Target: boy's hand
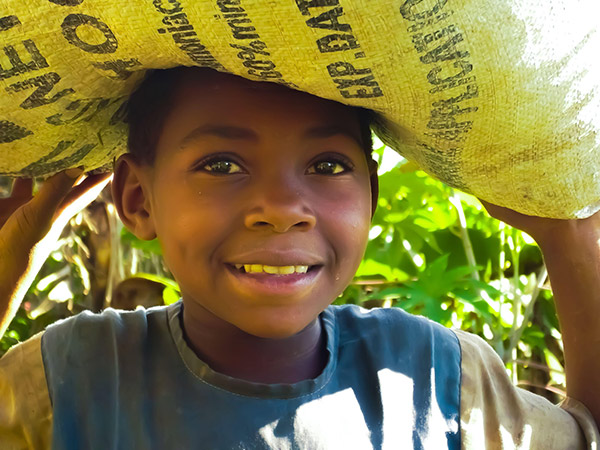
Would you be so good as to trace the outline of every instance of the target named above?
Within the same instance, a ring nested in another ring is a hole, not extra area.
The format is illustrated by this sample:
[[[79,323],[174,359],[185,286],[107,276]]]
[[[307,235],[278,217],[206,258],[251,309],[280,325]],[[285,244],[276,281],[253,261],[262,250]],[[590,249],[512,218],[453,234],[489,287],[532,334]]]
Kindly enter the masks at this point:
[[[0,253],[18,256],[25,251],[30,250],[46,236],[53,224],[58,221],[66,223],[76,212],[91,203],[108,181],[110,174],[93,175],[88,177],[75,187],[73,186],[83,173],[81,169],[71,169],[59,173],[46,180],[35,197],[32,195],[33,179],[15,179],[10,197],[0,199]]]
[[[18,179],[14,182],[11,197],[0,199],[0,338],[16,313],[25,292],[48,255],[51,245],[39,245],[58,239],[62,230],[70,218],[94,200],[110,180],[110,174],[90,175],[74,187],[83,172],[78,169],[71,169],[57,174],[45,181],[36,195],[32,195],[33,179]]]

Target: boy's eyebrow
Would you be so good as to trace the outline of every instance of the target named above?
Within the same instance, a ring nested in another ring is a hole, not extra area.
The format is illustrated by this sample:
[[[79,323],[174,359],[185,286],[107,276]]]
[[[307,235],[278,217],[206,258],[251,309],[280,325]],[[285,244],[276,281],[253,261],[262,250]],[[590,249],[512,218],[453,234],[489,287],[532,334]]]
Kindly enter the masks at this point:
[[[362,147],[363,145],[360,138],[350,131],[343,126],[335,125],[327,125],[323,126],[319,126],[308,129],[304,134],[304,137],[309,138],[327,138],[339,135],[345,136],[351,139],[356,142],[359,147]]]
[[[181,149],[191,142],[203,136],[213,136],[226,139],[241,140],[247,140],[256,141],[260,138],[257,133],[251,129],[240,127],[227,125],[213,124],[205,124],[194,129],[181,140],[179,145]],[[362,143],[360,139],[350,131],[343,127],[338,125],[327,125],[323,126],[318,126],[310,128],[304,133],[303,138],[327,138],[339,135],[345,136],[355,141],[358,145],[362,147]]]

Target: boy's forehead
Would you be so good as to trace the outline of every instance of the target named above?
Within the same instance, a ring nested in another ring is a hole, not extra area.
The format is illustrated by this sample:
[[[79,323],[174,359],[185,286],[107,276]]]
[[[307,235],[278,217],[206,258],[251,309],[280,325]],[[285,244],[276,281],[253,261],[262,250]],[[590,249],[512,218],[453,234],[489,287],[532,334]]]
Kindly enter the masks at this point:
[[[178,81],[172,105],[175,115],[169,114],[171,120],[167,119],[167,123],[173,124],[180,130],[187,129],[186,134],[190,133],[189,127],[199,127],[199,131],[230,137],[249,135],[255,132],[247,128],[261,123],[269,129],[274,129],[270,126],[273,120],[281,125],[287,116],[287,123],[299,128],[308,133],[311,129],[313,135],[319,135],[317,128],[321,129],[321,134],[345,134],[361,144],[360,126],[356,109],[334,101],[325,99],[275,83],[249,80],[232,74],[194,68],[190,68],[183,71],[182,75]],[[264,122],[258,117],[263,115],[272,121]],[[234,130],[235,126],[246,128]],[[198,134],[195,129],[191,134]],[[332,133],[333,128],[339,132]]]

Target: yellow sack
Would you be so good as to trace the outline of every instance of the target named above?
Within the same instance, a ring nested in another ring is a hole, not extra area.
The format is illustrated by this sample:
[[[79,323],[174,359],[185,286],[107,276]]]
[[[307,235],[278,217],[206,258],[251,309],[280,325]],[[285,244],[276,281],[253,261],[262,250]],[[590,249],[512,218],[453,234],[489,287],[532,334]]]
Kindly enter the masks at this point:
[[[0,174],[40,176],[83,164],[88,170],[105,166],[126,149],[126,125],[122,122],[125,99],[149,68],[165,68],[181,65],[202,65],[254,79],[280,83],[323,97],[376,110],[380,118],[375,131],[384,142],[450,185],[497,204],[530,214],[560,218],[588,216],[600,208],[600,45],[598,0],[153,0],[0,0],[0,112]]]

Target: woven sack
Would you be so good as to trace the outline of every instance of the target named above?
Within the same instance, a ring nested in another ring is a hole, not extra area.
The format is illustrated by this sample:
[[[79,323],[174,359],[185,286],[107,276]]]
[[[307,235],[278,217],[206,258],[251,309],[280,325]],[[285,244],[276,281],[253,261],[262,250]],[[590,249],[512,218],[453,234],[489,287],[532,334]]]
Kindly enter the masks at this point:
[[[141,0],[0,0],[0,158],[0,174],[15,176],[44,176],[82,164],[88,169],[104,167],[126,150],[126,126],[123,122],[124,102],[148,69],[188,65],[206,66],[252,79],[281,83],[328,99],[370,108],[380,114],[374,131],[387,144],[445,183],[491,202],[529,214],[559,218],[586,217],[600,208],[600,68],[597,62],[600,45],[598,0]]]

